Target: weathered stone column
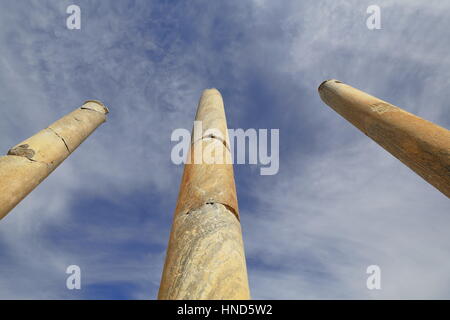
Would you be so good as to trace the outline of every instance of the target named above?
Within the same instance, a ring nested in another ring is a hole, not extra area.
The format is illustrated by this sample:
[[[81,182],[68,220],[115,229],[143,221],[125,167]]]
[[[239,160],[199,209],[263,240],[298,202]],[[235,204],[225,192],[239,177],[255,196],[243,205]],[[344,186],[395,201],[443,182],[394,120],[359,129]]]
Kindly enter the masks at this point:
[[[324,102],[368,136],[448,197],[450,197],[450,131],[444,128],[418,117],[386,102],[336,80],[329,80],[322,83],[319,87],[319,94]]]
[[[163,299],[250,299],[245,259],[234,178],[226,120],[222,98],[217,89],[204,90],[197,109],[196,121],[201,121],[201,128],[194,125],[189,161],[185,166],[174,216],[158,298]],[[202,158],[211,154],[211,159]]]
[[[86,102],[79,108],[55,122],[48,127],[10,149],[6,156],[0,157],[0,220],[6,215],[78,147],[99,125],[106,121],[106,116],[108,109],[100,102],[91,100]]]

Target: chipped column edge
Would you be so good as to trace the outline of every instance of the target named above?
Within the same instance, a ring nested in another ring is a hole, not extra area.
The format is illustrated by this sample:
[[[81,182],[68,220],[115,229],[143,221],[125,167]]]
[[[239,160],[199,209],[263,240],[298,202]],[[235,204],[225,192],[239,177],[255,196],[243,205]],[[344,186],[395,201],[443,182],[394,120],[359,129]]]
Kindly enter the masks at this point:
[[[240,216],[239,211],[236,207],[236,209],[233,207],[229,205],[224,203],[218,202],[218,203],[222,205],[229,211],[231,211],[234,216],[235,216],[239,223],[240,223]]]
[[[326,88],[326,84],[330,82],[332,82],[340,84],[345,84],[341,81],[336,79],[329,79],[324,81],[319,85],[318,90],[319,92]]]
[[[200,138],[196,140],[191,142],[191,147],[197,143],[201,141],[207,141],[211,139],[214,139],[218,141],[222,144],[224,145],[224,146],[230,153],[231,154],[230,146],[228,144],[226,140],[214,135],[215,134],[208,134],[210,135],[205,135]]]
[[[179,277],[182,273],[174,271],[174,266],[183,266],[186,264],[174,263],[178,260],[176,254],[169,255],[169,252],[177,251],[175,243],[177,238],[174,234],[174,230],[175,225],[185,224],[185,220],[181,220],[181,222],[174,222],[181,216],[174,215],[170,235],[168,247],[167,246],[163,270],[157,297],[158,300],[177,300],[181,299],[196,300],[203,300],[209,298],[200,296],[193,298],[188,294],[187,296],[184,292],[190,292],[185,290],[178,291],[173,289],[178,282]],[[228,211],[230,211],[230,207],[225,204],[217,202],[207,202],[195,207],[184,214],[188,215],[192,213],[195,216],[200,217],[203,210],[209,214],[212,212],[216,213],[222,217],[229,217]],[[247,300],[251,299],[250,290],[248,280],[247,264],[245,257],[245,249],[243,242],[242,232],[240,222],[231,218],[233,220],[232,224],[240,229],[239,233],[243,259],[243,264],[245,272],[245,277],[243,282],[240,287],[243,287],[245,292],[242,294],[238,294],[238,297],[235,296],[231,299],[240,300]],[[193,256],[190,251],[185,255]],[[182,246],[187,242],[181,242]],[[195,286],[195,292],[198,292],[197,288]],[[216,298],[217,299],[224,299],[224,297]],[[202,235],[200,240],[203,240]]]
[[[177,203],[174,212],[174,216],[187,214],[191,211],[198,209],[198,208],[207,204],[212,204],[216,203],[225,206],[236,218],[240,223],[240,216],[235,184],[234,177],[233,174],[231,177],[227,178],[224,184],[226,186],[230,189],[225,193],[214,190],[209,194],[189,193],[189,187],[182,183],[180,186]],[[182,182],[185,182],[185,176],[189,170],[189,166],[195,166],[195,164],[190,164],[185,167],[185,172],[183,172]]]
[[[85,110],[89,110],[97,112],[106,116],[109,112],[109,110],[101,101],[97,100],[86,100],[80,108],[80,109]],[[91,106],[93,107],[87,106],[92,103],[93,103],[99,106],[97,107]]]
[[[34,161],[36,160],[32,159],[35,154],[35,152],[33,149],[29,148],[29,145],[27,144],[20,144],[20,145],[12,147],[7,151],[6,156],[17,156],[26,158],[29,160]]]
[[[229,196],[214,194],[209,197],[196,197],[193,194],[192,197],[187,198],[183,193],[184,190],[181,187],[177,203],[174,213],[174,218],[178,215],[189,214],[191,211],[196,210],[201,207],[208,204],[220,204],[226,207],[236,218],[240,223],[240,216],[237,198],[236,193],[230,192],[226,194]]]
[[[328,85],[330,82],[337,81],[337,83],[343,83],[338,80],[333,79],[329,79],[324,81],[319,85],[319,86],[317,90],[321,99],[325,104],[329,106],[330,104],[325,93],[326,91],[330,91],[332,90]]]
[[[227,211],[231,211],[231,213],[235,216],[238,221],[239,222],[240,222],[240,218],[238,209],[235,209],[233,206],[222,201],[217,201],[213,199],[208,200],[200,202],[201,203],[197,204],[191,206],[185,207],[181,210],[177,210],[175,213],[175,217],[176,216],[180,214],[184,214],[188,215],[189,214],[193,211],[197,210],[202,207],[207,205],[211,205],[218,204],[223,205]]]
[[[104,116],[103,123],[106,122],[107,118],[107,114],[109,114],[109,110],[101,101],[97,100],[87,100],[83,102],[82,106],[75,110],[87,110],[95,112],[100,114]],[[79,144],[75,146],[73,150],[70,149],[69,146],[64,137],[52,128],[53,124],[46,128],[47,129],[51,131],[62,140],[66,148],[69,153],[69,155],[71,154],[78,148]],[[96,127],[91,132],[91,133],[95,131]],[[84,140],[84,139],[79,143],[81,144]],[[73,112],[68,115],[66,116],[70,116]],[[62,118],[58,120],[56,121],[58,121],[62,119]]]

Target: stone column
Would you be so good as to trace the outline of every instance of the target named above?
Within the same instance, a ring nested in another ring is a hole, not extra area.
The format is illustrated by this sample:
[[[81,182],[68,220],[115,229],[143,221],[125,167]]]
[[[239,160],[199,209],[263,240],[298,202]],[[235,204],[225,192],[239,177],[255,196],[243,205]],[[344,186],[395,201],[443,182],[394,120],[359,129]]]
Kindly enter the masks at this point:
[[[188,162],[185,166],[174,216],[159,293],[157,299],[186,299],[190,300],[211,299],[250,299],[241,229],[227,127],[222,97],[217,89],[204,90],[200,100],[193,130],[191,148]]]
[[[91,100],[86,102],[79,108],[55,122],[45,129],[25,140],[9,150],[6,156],[0,157],[0,220],[6,215],[78,147],[99,125],[106,121],[106,116],[108,109],[100,102]]]
[[[323,101],[343,117],[372,139],[428,182],[448,197],[450,197],[450,131],[405,111],[389,103],[372,96],[336,80],[329,80],[322,83],[319,87],[319,93]]]

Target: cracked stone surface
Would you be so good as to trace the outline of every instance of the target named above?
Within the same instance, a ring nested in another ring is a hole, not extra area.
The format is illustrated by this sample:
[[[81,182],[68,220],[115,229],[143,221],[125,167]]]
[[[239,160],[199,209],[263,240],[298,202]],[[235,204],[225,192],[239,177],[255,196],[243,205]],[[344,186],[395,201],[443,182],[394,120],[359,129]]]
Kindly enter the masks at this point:
[[[179,195],[175,212],[175,215],[185,213],[202,205],[208,202],[221,203],[232,208],[232,211],[239,220],[239,214],[235,184],[230,152],[220,141],[213,139],[209,139],[196,142],[191,148],[191,164],[186,164],[184,170],[181,182]],[[211,161],[217,160],[220,162],[211,164],[205,163],[199,164],[195,164],[195,146],[202,145],[203,155],[211,154]],[[228,163],[221,163],[224,158]],[[207,152],[212,149],[211,153]]]
[[[30,149],[28,144],[23,144],[25,145],[20,145],[9,150],[7,154],[8,155],[12,155],[25,157],[31,160],[35,154],[35,151],[32,149]]]
[[[247,274],[240,223],[224,205],[215,203],[213,204],[206,204],[186,214],[178,215],[174,218],[170,242],[164,270],[164,277],[167,281],[162,281],[158,299],[185,299],[189,300],[212,299],[249,299],[249,294]]]
[[[220,93],[217,89],[205,89],[200,99],[195,119],[197,121],[202,121],[202,132],[198,132],[195,130],[193,130],[192,135],[192,143],[199,139],[198,138],[207,136],[206,130],[211,129],[215,129],[219,131],[224,140],[225,145],[229,148],[230,144],[226,119],[223,101],[222,97]]]
[[[11,210],[42,181],[59,165],[101,124],[106,121],[107,108],[99,102],[93,101],[87,101],[84,105],[50,125],[49,127],[41,131],[10,149],[6,156],[0,157],[0,220]]]
[[[433,123],[416,116],[393,105],[336,80],[329,80],[322,83],[319,87],[319,93],[323,101],[343,117],[372,139],[445,195],[450,198],[450,131]]]
[[[202,122],[202,132],[196,134],[198,138],[192,140],[190,154],[191,163],[185,165],[172,227],[158,298],[163,299],[249,299],[250,297],[242,236],[231,155],[229,149],[229,139],[222,97],[217,89],[208,89],[203,92],[197,111],[196,120]],[[204,132],[211,128],[218,129],[225,139],[219,139]],[[205,155],[210,155],[210,161],[205,161]]]

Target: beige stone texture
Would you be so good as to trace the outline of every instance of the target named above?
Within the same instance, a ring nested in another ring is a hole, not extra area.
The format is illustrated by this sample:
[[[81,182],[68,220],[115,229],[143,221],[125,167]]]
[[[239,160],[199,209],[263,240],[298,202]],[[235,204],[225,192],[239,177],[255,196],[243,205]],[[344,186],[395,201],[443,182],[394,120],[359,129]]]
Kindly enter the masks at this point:
[[[50,125],[50,126],[18,144],[9,150],[6,156],[0,157],[0,220],[4,217],[25,197],[59,165],[101,124],[106,121],[106,116],[108,109],[100,102],[91,100],[86,102],[79,108]]]
[[[204,91],[199,103],[196,120],[202,122],[202,133],[197,135],[201,138],[192,140],[190,155],[191,164],[186,164],[181,182],[178,200],[174,215],[158,299],[249,299],[250,297],[242,236],[232,163],[229,148],[229,141],[222,97],[215,88]],[[225,139],[203,134],[207,130],[213,128],[218,129]],[[209,156],[206,162],[204,156]]]
[[[376,142],[445,195],[450,198],[450,131],[433,123],[416,116],[393,105],[352,87],[337,80],[329,80],[322,83],[318,89],[322,100],[339,114]]]
[[[197,121],[202,121],[202,132],[200,133],[193,130],[192,135],[193,143],[199,138],[203,138],[207,136],[207,129],[215,129],[219,131],[221,135],[221,139],[228,149],[230,147],[227,124],[226,119],[223,101],[222,97],[220,93],[217,89],[206,89],[203,93],[199,102],[199,103],[195,119]]]
[[[158,298],[163,299],[207,300],[238,299],[250,299],[249,292],[247,274],[240,224],[234,215],[223,204],[211,203],[203,205],[184,214],[179,214],[174,217],[164,271]]]
[[[191,148],[191,155],[192,163],[185,165],[183,176],[181,181],[179,194],[175,214],[186,214],[189,210],[197,208],[206,203],[220,203],[228,207],[239,220],[239,214],[234,176],[230,153],[222,143],[215,139],[196,141]],[[195,146],[202,144],[202,154],[205,158],[209,154],[207,148],[213,145],[211,155],[211,162],[216,160],[220,163],[210,163],[195,164]]]

